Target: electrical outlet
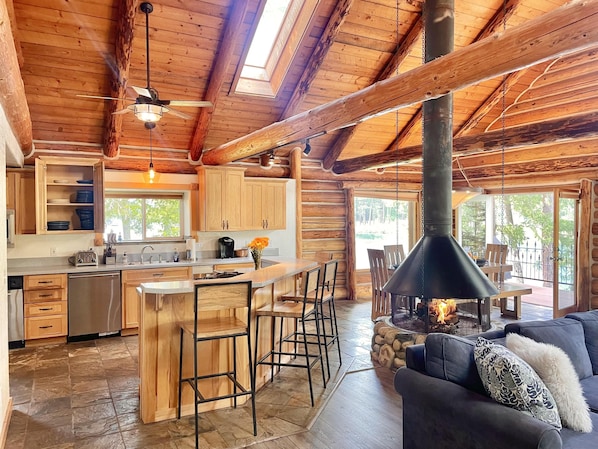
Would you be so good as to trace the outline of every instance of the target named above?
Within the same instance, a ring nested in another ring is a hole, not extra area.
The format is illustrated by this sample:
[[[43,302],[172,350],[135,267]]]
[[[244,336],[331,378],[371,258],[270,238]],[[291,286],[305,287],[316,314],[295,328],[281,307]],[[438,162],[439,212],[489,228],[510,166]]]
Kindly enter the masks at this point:
[[[50,250],[50,256],[56,256],[57,250],[57,248],[55,247],[51,247]]]

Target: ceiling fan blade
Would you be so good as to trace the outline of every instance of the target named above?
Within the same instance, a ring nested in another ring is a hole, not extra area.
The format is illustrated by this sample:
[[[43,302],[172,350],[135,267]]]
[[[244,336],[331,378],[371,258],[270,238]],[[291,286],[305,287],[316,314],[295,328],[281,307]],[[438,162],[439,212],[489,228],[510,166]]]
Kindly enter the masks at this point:
[[[188,120],[192,118],[193,117],[189,115],[176,110],[169,107],[164,107],[168,113],[170,113],[178,117]]]
[[[143,88],[135,86],[131,86],[131,88],[135,90],[135,91],[138,95],[146,97],[151,99],[152,97],[152,96],[150,92],[147,88]]]
[[[113,111],[113,115],[119,115],[127,113],[132,111],[132,109],[128,107],[126,107],[126,108],[118,110],[114,112]]]
[[[100,99],[107,100],[125,100],[125,98],[119,98],[104,96],[90,95],[78,94],[75,96],[86,98]]]
[[[209,101],[205,101],[183,100],[159,100],[162,104],[170,106],[185,107],[213,107],[213,104]]]

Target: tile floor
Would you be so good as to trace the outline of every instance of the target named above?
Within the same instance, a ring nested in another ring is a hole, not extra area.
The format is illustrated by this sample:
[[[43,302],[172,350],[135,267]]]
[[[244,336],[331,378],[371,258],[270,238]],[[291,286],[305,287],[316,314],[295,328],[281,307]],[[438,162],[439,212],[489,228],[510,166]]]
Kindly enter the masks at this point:
[[[14,449],[126,449],[133,448],[156,449],[181,449],[194,447],[194,433],[193,420],[189,418],[145,425],[138,419],[137,336],[99,339],[92,341],[13,350],[9,352],[10,362],[10,393],[14,401],[6,448]],[[370,320],[370,302],[366,301],[341,301],[337,302],[343,363],[340,367],[336,350],[331,351],[331,363],[332,377],[327,388],[322,388],[320,376],[314,376],[316,407],[310,407],[307,386],[302,370],[284,369],[272,384],[268,384],[257,394],[258,436],[252,436],[250,408],[246,407],[222,410],[201,414],[201,447],[226,448],[243,447],[256,441],[268,440],[302,431],[310,426],[346,371],[355,371],[373,367],[369,355],[373,326]],[[550,319],[550,309],[523,304],[523,319]],[[500,325],[504,323],[497,308],[493,308],[492,319]]]

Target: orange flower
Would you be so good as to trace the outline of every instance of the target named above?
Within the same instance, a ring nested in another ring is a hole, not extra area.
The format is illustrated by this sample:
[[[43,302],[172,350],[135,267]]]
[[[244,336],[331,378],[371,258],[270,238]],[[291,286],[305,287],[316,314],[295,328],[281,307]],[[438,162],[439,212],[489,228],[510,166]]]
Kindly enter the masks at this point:
[[[269,238],[267,237],[256,237],[248,244],[248,248],[252,250],[257,250],[261,252],[264,248],[268,246],[269,242]]]

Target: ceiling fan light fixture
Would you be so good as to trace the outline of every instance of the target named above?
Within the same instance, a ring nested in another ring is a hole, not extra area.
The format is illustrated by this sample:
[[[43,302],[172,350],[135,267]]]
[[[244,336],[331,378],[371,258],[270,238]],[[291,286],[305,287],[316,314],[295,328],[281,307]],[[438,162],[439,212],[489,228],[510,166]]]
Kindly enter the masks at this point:
[[[140,120],[144,122],[149,122],[154,123],[159,121],[162,117],[164,110],[162,106],[151,104],[134,104],[134,113],[136,117]]]

